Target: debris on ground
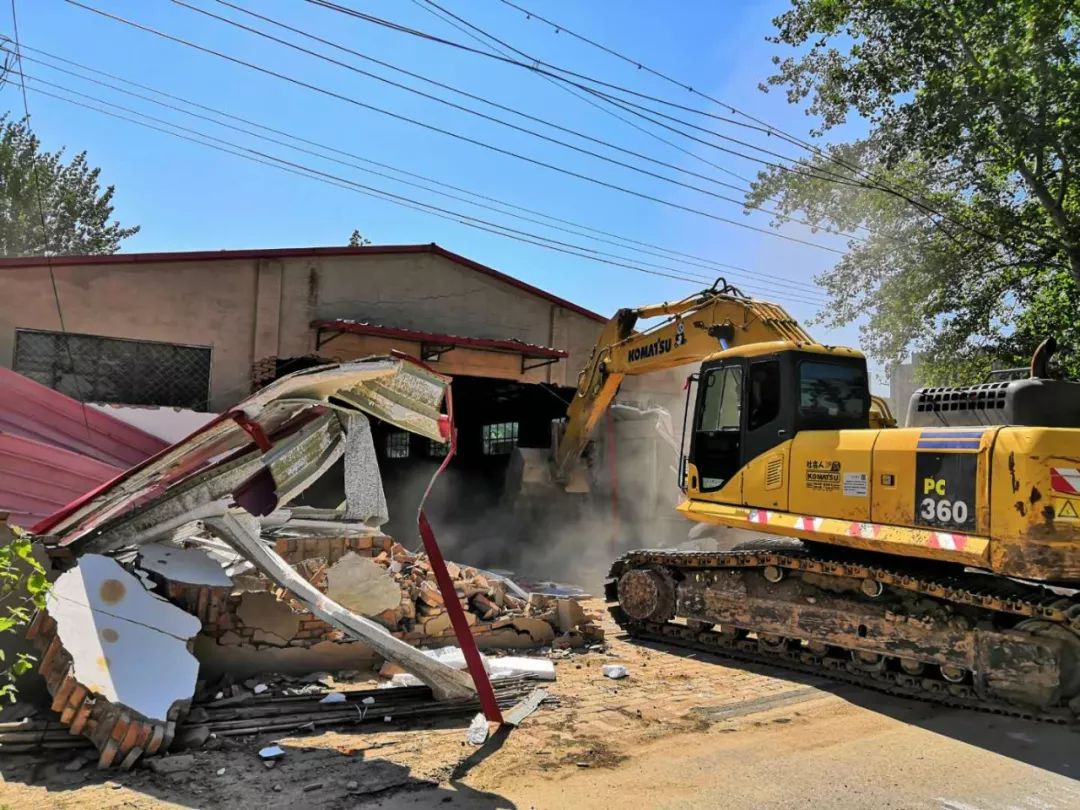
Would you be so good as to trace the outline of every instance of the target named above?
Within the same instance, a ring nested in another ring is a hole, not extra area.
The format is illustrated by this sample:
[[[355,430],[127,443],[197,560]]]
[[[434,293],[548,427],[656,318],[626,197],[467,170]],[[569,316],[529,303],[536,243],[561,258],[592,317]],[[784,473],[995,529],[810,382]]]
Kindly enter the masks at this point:
[[[467,731],[466,740],[470,744],[476,746],[482,745],[487,739],[489,730],[487,721],[483,713],[478,713],[473,719]]]
[[[606,664],[602,666],[602,674],[607,677],[613,679],[620,679],[628,677],[629,673],[627,668],[623,665],[611,664]]]

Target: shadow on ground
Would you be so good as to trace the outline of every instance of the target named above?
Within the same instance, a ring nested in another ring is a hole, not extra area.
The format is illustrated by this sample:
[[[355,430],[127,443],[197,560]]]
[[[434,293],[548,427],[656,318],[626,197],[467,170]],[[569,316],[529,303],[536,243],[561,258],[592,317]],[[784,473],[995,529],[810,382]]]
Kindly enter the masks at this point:
[[[341,750],[308,746],[315,738],[291,736],[279,740],[286,753],[269,769],[257,754],[261,748],[280,738],[268,734],[217,741],[213,747],[181,753],[192,760],[189,767],[172,774],[159,774],[143,766],[128,772],[96,770],[96,753],[92,748],[0,757],[0,807],[22,808],[148,806],[147,798],[169,803],[169,807],[277,810],[303,808],[401,807],[442,805],[490,810],[513,810],[514,804],[500,795],[473,790],[459,782],[471,769],[502,747],[510,730],[500,730],[456,765],[446,782],[416,776],[407,766],[378,757],[380,726],[357,726],[357,748]],[[469,718],[443,717],[385,726],[386,731],[408,731],[420,736],[433,729],[460,728],[463,733]],[[78,757],[87,761],[78,771],[66,769]]]
[[[887,694],[777,667],[740,661],[706,652],[690,650],[649,640],[636,639],[620,634],[618,639],[646,648],[675,656],[720,664],[787,681],[797,686],[787,692],[734,706],[717,707],[712,713],[709,706],[701,706],[697,714],[705,721],[717,721],[787,703],[801,701],[814,691],[833,694],[854,705],[1015,760],[1075,779],[1080,779],[1080,727],[1069,727],[965,709],[959,709]]]

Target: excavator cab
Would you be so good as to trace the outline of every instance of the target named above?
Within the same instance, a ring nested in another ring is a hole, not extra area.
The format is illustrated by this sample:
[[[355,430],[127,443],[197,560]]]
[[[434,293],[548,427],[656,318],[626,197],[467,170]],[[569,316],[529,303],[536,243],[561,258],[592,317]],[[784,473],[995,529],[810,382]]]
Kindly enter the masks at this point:
[[[691,396],[695,396],[692,420],[683,435],[689,434],[689,452],[682,465],[695,480],[687,481],[684,473],[680,484],[702,492],[717,491],[748,462],[804,430],[831,430],[870,427],[871,400],[865,359],[855,351],[822,346],[800,347],[782,341],[723,351],[704,361],[697,376],[697,387],[688,386],[687,411]]]

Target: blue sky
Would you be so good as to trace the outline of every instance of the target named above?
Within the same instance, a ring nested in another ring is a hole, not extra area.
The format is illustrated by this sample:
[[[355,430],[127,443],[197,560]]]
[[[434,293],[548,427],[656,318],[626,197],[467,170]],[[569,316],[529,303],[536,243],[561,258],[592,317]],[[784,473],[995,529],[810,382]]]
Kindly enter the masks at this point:
[[[671,206],[685,206],[767,229],[767,214],[744,215],[739,206],[517,132],[265,40],[164,0],[85,0],[88,4],[363,102],[591,177],[669,201],[670,206],[618,192],[430,131],[182,46],[57,0],[19,1],[20,38],[27,45],[338,149],[563,219],[747,269],[725,273],[752,294],[782,303],[804,323],[820,309],[823,292],[807,286],[838,254],[743,229]],[[708,284],[658,277],[550,251],[209,149],[34,92],[43,79],[356,182],[544,236],[707,277],[723,273],[543,228],[222,128],[27,61],[32,124],[46,147],[86,151],[105,182],[117,186],[115,215],[125,224],[140,224],[143,230],[124,244],[125,252],[344,244],[355,227],[376,243],[419,243],[432,241],[601,312],[682,296]],[[521,0],[521,4],[802,138],[814,123],[776,91],[764,95],[758,88],[779,48],[764,41],[786,1]],[[535,73],[398,33],[298,0],[234,0],[238,4],[318,36],[538,117],[724,182],[744,184],[704,161],[752,178],[760,166],[656,128],[691,154],[680,152],[562,90]],[[721,115],[726,111],[519,13],[497,0],[439,0],[439,4],[539,60]],[[256,20],[213,0],[184,0],[189,4],[241,21],[362,68],[568,142],[738,200],[741,193],[645,162],[449,93]],[[342,4],[480,48],[430,12],[422,0],[341,0]],[[796,156],[797,148],[725,123],[671,110],[715,131]],[[826,330],[818,325],[811,332],[825,342],[858,345],[856,329]],[[838,249],[842,240],[789,225],[782,233]],[[22,114],[17,88],[9,84],[2,89],[4,107]]]

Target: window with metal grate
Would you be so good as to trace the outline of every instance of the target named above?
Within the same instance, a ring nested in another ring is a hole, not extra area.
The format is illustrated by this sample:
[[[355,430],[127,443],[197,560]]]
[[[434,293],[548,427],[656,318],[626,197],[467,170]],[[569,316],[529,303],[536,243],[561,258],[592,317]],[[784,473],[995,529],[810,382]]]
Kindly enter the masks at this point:
[[[398,431],[387,434],[386,439],[386,458],[408,458],[410,454],[410,438],[408,432]]]
[[[17,372],[81,401],[137,405],[181,407],[201,411],[208,410],[211,358],[211,349],[207,347],[36,330],[17,329],[13,368]]]
[[[515,422],[505,422],[483,426],[482,441],[482,447],[484,455],[508,455],[517,444],[519,423]]]

